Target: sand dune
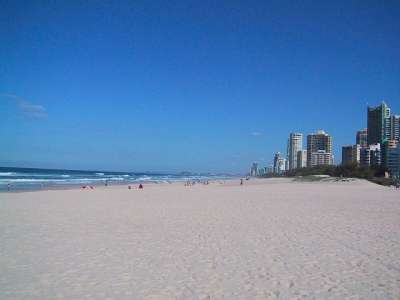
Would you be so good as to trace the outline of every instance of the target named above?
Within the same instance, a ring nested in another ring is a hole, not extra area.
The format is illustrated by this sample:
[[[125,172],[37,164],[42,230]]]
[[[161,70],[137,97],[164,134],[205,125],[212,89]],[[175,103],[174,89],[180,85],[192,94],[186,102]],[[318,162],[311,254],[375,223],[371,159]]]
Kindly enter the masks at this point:
[[[0,194],[0,299],[400,299],[400,191],[361,181],[339,183],[329,182],[292,182],[286,179],[252,180],[239,187],[238,181],[186,187],[181,184],[146,185],[144,190],[129,190],[123,186],[88,190],[48,191]]]

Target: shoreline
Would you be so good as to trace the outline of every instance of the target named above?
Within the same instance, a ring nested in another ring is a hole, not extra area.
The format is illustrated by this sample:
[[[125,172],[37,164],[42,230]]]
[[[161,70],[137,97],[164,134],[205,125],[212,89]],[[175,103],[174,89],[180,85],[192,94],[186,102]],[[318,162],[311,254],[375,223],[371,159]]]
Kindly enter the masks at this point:
[[[162,185],[162,184],[166,185],[178,183],[183,183],[187,181],[194,181],[199,184],[201,184],[201,182],[208,181],[210,182],[232,180],[240,179],[240,177],[225,177],[227,178],[215,179],[217,178],[205,179],[186,179],[162,180],[159,181],[155,180],[148,180],[134,181],[130,182],[128,181],[124,182],[120,181],[108,181],[108,185],[106,187],[103,180],[103,182],[96,182],[63,184],[59,184],[45,185],[43,187],[37,186],[34,187],[24,186],[23,187],[19,186],[18,187],[11,185],[11,189],[8,191],[6,185],[0,189],[0,193],[9,193],[32,192],[37,191],[58,190],[62,190],[81,189],[82,186],[99,188],[104,187],[104,188],[116,186],[126,186],[130,185],[132,186],[136,186],[140,184],[151,185]]]
[[[78,190],[82,190],[82,186],[84,186],[89,190],[91,186],[97,189],[102,189],[106,190],[108,189],[125,187],[132,186],[134,190],[139,184],[143,184],[145,186],[162,186],[179,185],[184,184],[187,180],[175,180],[170,182],[160,181],[143,181],[130,183],[124,182],[114,182],[105,186],[104,183],[97,183],[75,184],[71,184],[48,186],[41,188],[17,188],[9,190],[5,189],[0,189],[0,194],[7,194],[32,192],[51,191]],[[206,180],[210,182],[214,184],[217,182],[226,181],[236,181],[240,180],[240,176],[239,178],[218,179],[214,179]],[[206,181],[202,179],[200,182],[196,182],[196,185],[205,185],[201,182]]]
[[[98,183],[88,184],[78,184],[55,186],[50,186],[43,188],[21,189],[13,189],[9,191],[4,189],[0,189],[0,194],[13,194],[39,192],[54,191],[82,190],[91,190],[89,186],[93,186],[93,190],[109,190],[116,189],[121,190],[128,189],[128,185],[132,187],[132,190],[136,190],[140,183],[147,187],[157,187],[180,186],[185,187],[184,185],[187,180],[176,180],[168,182],[160,181],[145,181],[130,183],[115,182],[106,186],[103,184]],[[351,177],[347,178],[342,178],[327,176],[322,176],[316,175],[317,180],[310,179],[309,176],[287,177],[269,177],[267,178],[251,177],[247,180],[243,180],[243,186],[254,185],[259,185],[265,183],[286,183],[309,184],[316,184],[320,183],[335,184],[367,183],[381,187],[391,188],[393,186],[385,186],[366,179],[356,178]],[[236,177],[238,178],[216,179],[208,180],[209,185],[226,186],[240,186],[240,179],[246,177]],[[208,186],[202,183],[204,181],[196,182],[195,186]],[[81,187],[83,186],[87,187],[84,189]]]

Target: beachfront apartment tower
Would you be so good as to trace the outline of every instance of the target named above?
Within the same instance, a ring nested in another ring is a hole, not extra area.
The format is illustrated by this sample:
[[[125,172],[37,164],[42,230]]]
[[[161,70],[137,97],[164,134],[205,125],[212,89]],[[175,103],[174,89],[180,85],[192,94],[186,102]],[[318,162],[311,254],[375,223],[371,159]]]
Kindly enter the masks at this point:
[[[307,150],[301,150],[297,152],[297,168],[303,168],[307,166]]]
[[[367,111],[368,135],[368,145],[379,144],[383,143],[386,139],[390,139],[390,109],[384,101],[378,107],[372,107],[368,106]]]
[[[283,158],[280,158],[278,161],[278,172],[279,174],[283,174],[287,169],[286,170],[287,164],[287,159]]]
[[[382,143],[381,146],[381,165],[389,169],[389,159],[390,153],[394,151],[399,143],[399,141],[392,139],[391,140],[387,140]]]
[[[288,156],[288,170],[296,169],[297,167],[297,155],[298,151],[302,150],[303,144],[303,134],[299,133],[291,133],[288,140],[288,153],[287,158]]]
[[[369,145],[368,147],[360,149],[360,165],[363,166],[369,167],[370,166],[380,166],[381,164],[381,144],[377,144]]]
[[[281,156],[280,152],[276,152],[278,153],[275,153],[274,157],[273,168],[273,172],[275,173],[279,173],[279,161],[281,160]]]
[[[361,146],[358,144],[354,145],[344,146],[342,148],[342,165],[346,165],[354,163],[359,164],[360,162],[360,156]]]
[[[258,164],[257,162],[253,162],[250,170],[250,175],[255,177],[256,176],[258,175]]]
[[[318,150],[317,152],[313,152],[311,155],[311,167],[313,167],[321,165],[331,165],[332,163],[332,154],[327,152],[324,150]]]
[[[270,174],[274,173],[274,166],[272,165],[270,165],[266,167],[266,174]]]
[[[387,167],[392,177],[400,179],[400,142],[395,141],[397,142],[396,143],[394,147],[388,149],[387,153],[386,164],[387,162]]]
[[[393,140],[400,141],[400,115],[392,115],[390,119],[390,139]]]
[[[324,159],[322,160],[316,158],[315,157],[313,161],[319,163],[324,162],[320,164],[326,164],[330,165],[333,164],[332,145],[332,137],[322,130],[320,130],[316,133],[310,134],[307,137],[307,167],[315,166],[312,161],[313,153],[317,153],[321,156],[322,152],[318,151],[325,151]]]
[[[347,146],[343,146],[342,149],[342,165],[347,165],[352,163],[353,161],[353,156],[352,154],[353,150],[353,146],[351,145]]]
[[[356,136],[356,144],[360,145],[360,147],[364,148],[368,146],[368,130],[366,129],[361,130],[357,131]]]
[[[274,172],[276,174],[281,174],[285,172],[286,170],[286,159],[282,157],[281,156],[280,152],[277,152],[274,157],[273,173]]]

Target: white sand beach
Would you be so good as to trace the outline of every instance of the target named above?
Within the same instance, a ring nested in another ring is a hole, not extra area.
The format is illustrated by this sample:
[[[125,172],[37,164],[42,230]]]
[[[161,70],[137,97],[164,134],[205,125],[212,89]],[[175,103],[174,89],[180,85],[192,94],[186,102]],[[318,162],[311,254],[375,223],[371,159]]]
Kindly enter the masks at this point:
[[[144,190],[128,190],[126,186],[106,187],[84,190],[76,189],[0,194],[0,299],[244,299],[400,299],[400,191],[359,180],[352,182],[293,182],[288,179],[270,179],[266,180],[252,180],[240,186],[239,181],[184,187],[183,183],[145,185]]]

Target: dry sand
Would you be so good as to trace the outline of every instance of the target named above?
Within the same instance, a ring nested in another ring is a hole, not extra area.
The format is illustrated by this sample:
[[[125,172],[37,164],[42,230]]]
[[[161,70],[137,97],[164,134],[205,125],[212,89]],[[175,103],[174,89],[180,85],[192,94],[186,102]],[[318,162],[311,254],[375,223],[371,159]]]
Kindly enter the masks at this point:
[[[400,299],[400,191],[360,181],[342,183],[322,182],[291,182],[287,179],[246,181],[245,186],[238,186],[238,182],[185,187],[181,184],[146,185],[144,190],[129,190],[124,186],[86,190],[44,191],[20,193],[0,193],[0,299],[252,299]]]

